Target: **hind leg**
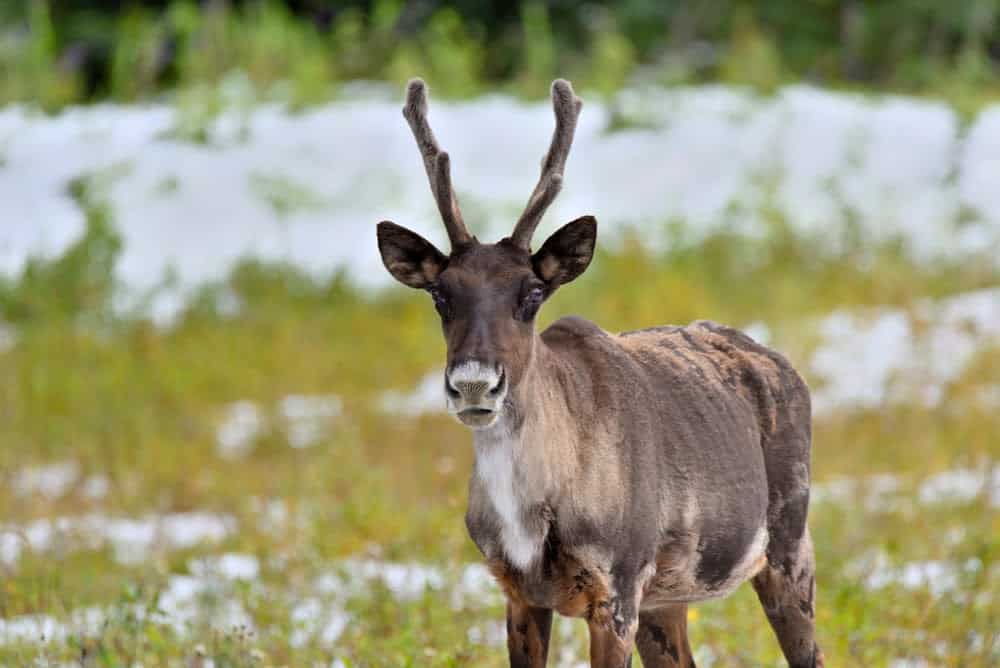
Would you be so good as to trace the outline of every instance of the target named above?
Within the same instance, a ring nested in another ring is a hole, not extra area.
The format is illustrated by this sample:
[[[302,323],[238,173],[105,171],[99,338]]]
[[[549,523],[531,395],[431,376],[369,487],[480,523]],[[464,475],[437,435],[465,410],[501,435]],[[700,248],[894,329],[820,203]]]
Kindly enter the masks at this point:
[[[687,635],[687,604],[676,604],[659,609],[641,612],[639,616],[639,628],[635,640],[644,668],[691,668],[695,667]]]
[[[823,656],[815,641],[815,571],[813,549],[809,534],[807,529],[792,549],[779,551],[781,555],[772,562],[770,553],[768,564],[753,578],[752,583],[781,647],[783,653],[791,668],[822,668],[824,664]]]
[[[815,642],[815,566],[813,548],[807,525],[810,489],[811,416],[809,392],[803,380],[783,361],[777,367],[778,382],[774,384],[776,404],[772,414],[774,429],[762,442],[768,486],[768,502],[767,523],[770,536],[765,567],[751,580],[786,658],[792,668],[822,668],[823,656]]]

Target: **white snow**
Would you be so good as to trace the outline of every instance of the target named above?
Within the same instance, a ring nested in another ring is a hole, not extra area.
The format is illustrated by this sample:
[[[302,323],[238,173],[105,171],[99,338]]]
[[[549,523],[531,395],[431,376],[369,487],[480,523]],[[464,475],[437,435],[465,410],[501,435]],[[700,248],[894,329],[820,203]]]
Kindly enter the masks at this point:
[[[17,106],[0,110],[0,199],[4,224],[0,226],[0,273],[17,274],[31,254],[56,255],[81,234],[84,216],[67,191],[67,183],[82,175],[105,174],[112,213],[126,245],[116,271],[133,296],[160,284],[169,267],[175,269],[181,291],[153,303],[154,316],[167,323],[193,286],[222,278],[241,256],[286,260],[319,275],[344,267],[362,285],[389,283],[375,250],[374,223],[392,218],[441,244],[444,238],[412,138],[399,113],[401,99],[364,95],[295,114],[271,105],[230,113],[210,128],[207,146],[171,138],[177,112],[166,105],[73,107],[53,118]],[[954,111],[940,103],[896,97],[870,99],[794,85],[769,98],[720,87],[634,90],[621,93],[622,106],[654,126],[606,133],[609,110],[596,100],[587,101],[567,170],[565,188],[539,232],[539,238],[578,214],[596,214],[608,239],[623,225],[648,225],[652,244],[663,221],[680,220],[697,234],[728,225],[762,232],[762,206],[778,211],[793,229],[816,233],[835,244],[850,221],[872,240],[901,236],[917,258],[947,256],[988,248],[1000,239],[1000,188],[995,187],[1000,159],[1000,106],[989,107],[963,132]],[[430,118],[442,144],[452,155],[455,182],[469,222],[478,235],[489,240],[506,233],[536,182],[538,160],[552,132],[551,108],[545,103],[526,104],[500,95],[458,103],[431,101]]]
[[[307,448],[317,444],[328,433],[330,425],[343,413],[343,402],[337,395],[309,395],[295,394],[283,397],[277,404],[276,413],[290,446],[297,449]],[[256,440],[265,430],[268,424],[268,418],[256,402],[241,399],[226,406],[224,418],[216,429],[216,450],[220,456],[229,459],[241,459],[250,453]]]
[[[927,588],[935,598],[953,592],[958,588],[961,578],[964,574],[979,572],[983,567],[983,563],[977,559],[969,559],[963,562],[945,561],[913,561],[904,563],[897,567],[890,566],[885,553],[878,552],[871,556],[860,559],[858,563],[850,565],[849,568],[860,569],[867,573],[866,584],[870,589],[879,589],[896,584],[907,589],[916,589]]]
[[[21,469],[13,476],[12,483],[13,490],[16,495],[26,497],[38,495],[51,499],[55,499],[63,496],[79,478],[80,472],[78,464],[73,461],[63,461],[36,467],[29,467]]]
[[[170,624],[180,633],[188,631],[190,626],[197,624],[201,628],[212,628],[222,631],[230,631],[236,628],[254,630],[253,621],[240,602],[234,599],[225,583],[215,578],[184,575],[175,575],[168,578],[167,586],[160,594],[157,600],[156,617]]]
[[[873,474],[863,478],[837,477],[821,482],[813,482],[810,494],[811,503],[825,504],[824,503],[847,505],[861,504],[869,512],[880,512],[897,510],[909,500],[899,496],[903,487],[903,480],[898,476],[891,474]]]
[[[812,391],[814,410],[818,413],[842,407],[874,407],[886,401],[915,399],[929,407],[938,404],[948,383],[959,377],[976,352],[985,346],[1000,344],[1000,288],[967,293],[936,302],[922,301],[912,312],[884,309],[865,311],[838,311],[826,317],[820,324],[821,343],[811,359],[810,368],[821,382]]]
[[[130,611],[141,619],[150,613],[156,620],[170,624],[180,633],[185,633],[195,622],[201,628],[211,628],[226,632],[236,628],[253,629],[253,621],[239,602],[231,598],[223,583],[208,578],[183,575],[169,576],[164,588],[159,594],[155,611],[136,605]],[[40,643],[66,640],[69,635],[90,636],[99,634],[106,621],[115,611],[109,608],[88,607],[71,611],[63,620],[47,614],[22,615],[0,620],[0,646],[17,642]]]
[[[213,557],[205,557],[191,560],[188,565],[190,572],[196,576],[205,577],[214,576],[229,580],[245,580],[249,581],[257,579],[260,569],[258,559],[252,555],[237,553],[226,553]]]
[[[482,564],[468,564],[452,570],[419,563],[386,562],[369,559],[346,559],[336,569],[317,578],[310,595],[298,597],[290,608],[292,628],[291,645],[299,647],[314,639],[326,646],[332,646],[350,622],[350,616],[343,606],[349,597],[364,595],[374,581],[380,581],[400,601],[415,600],[428,588],[439,590],[451,585],[452,598],[461,597],[461,606],[481,606],[497,604],[497,587]],[[164,589],[159,595],[154,616],[184,634],[196,625],[226,631],[237,627],[254,630],[254,621],[236,598],[232,583],[239,580],[260,588],[260,566],[255,556],[239,553],[226,553],[192,559],[188,564],[190,575],[169,575]],[[63,639],[71,633],[90,635],[99,633],[104,621],[114,610],[95,607],[72,611],[63,619],[48,615],[24,615],[0,621],[0,645],[16,642],[45,642]],[[488,626],[480,631],[479,642],[496,643],[502,630]],[[149,612],[137,606],[133,612],[141,617]],[[273,597],[288,596],[289,592],[272,592]]]
[[[26,549],[36,553],[45,553],[57,550],[94,549],[107,545],[111,547],[118,562],[128,564],[141,562],[154,552],[190,548],[204,542],[218,542],[236,531],[236,520],[229,516],[203,512],[189,512],[160,515],[151,515],[139,518],[111,517],[96,513],[36,520],[25,525],[6,524],[0,525],[0,563],[14,566]]]
[[[240,459],[249,453],[262,429],[263,419],[256,403],[246,400],[241,400],[229,404],[225,410],[225,417],[216,430],[216,451],[221,457],[229,459]]]
[[[813,483],[811,490],[811,501],[820,504],[838,504],[855,506],[859,503],[870,512],[910,512],[917,508],[943,505],[969,503],[980,497],[993,508],[1000,509],[1000,463],[978,469],[956,468],[935,473],[921,479],[887,473],[874,474],[859,478],[841,476]]]
[[[291,447],[298,449],[311,447],[321,440],[330,422],[342,414],[342,400],[334,395],[311,396],[307,395],[288,395],[281,400],[279,410],[285,421],[288,440]]]
[[[919,488],[918,494],[921,504],[968,503],[981,495],[995,508],[1000,509],[1000,465],[996,465],[990,470],[955,469],[938,473],[925,479]]]
[[[49,615],[41,614],[22,615],[0,620],[0,646],[5,644],[59,641],[74,633],[82,635],[98,633],[106,617],[105,611],[95,606],[72,611],[67,619],[61,620]]]
[[[310,638],[316,638],[322,645],[333,645],[346,628],[350,620],[350,616],[337,604],[323,601],[315,597],[308,597],[294,605],[291,611],[291,619],[293,628],[289,643],[294,647],[300,647],[309,642]]]
[[[111,485],[109,478],[104,475],[98,474],[87,477],[84,481],[82,488],[82,493],[85,498],[94,501],[102,499],[106,497],[110,491]]]
[[[415,387],[407,392],[396,390],[388,390],[382,394],[379,404],[380,409],[385,412],[408,417],[416,417],[427,414],[446,413],[446,405],[444,391],[443,370],[437,370],[426,373]]]
[[[497,647],[502,647],[506,646],[507,636],[506,629],[503,623],[497,620],[493,620],[474,625],[469,628],[467,632],[467,638],[471,643]]]

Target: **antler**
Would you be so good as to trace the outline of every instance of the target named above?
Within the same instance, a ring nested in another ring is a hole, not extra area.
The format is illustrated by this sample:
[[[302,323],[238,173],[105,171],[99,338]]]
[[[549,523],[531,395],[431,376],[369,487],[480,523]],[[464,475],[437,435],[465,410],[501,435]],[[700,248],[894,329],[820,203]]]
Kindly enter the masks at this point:
[[[422,79],[417,78],[410,81],[407,87],[407,95],[403,113],[412,131],[420,150],[433,194],[453,248],[472,241],[473,237],[465,226],[450,179],[450,162],[448,154],[441,150],[427,121],[427,103],[426,86]]]
[[[533,192],[525,209],[517,223],[510,239],[524,250],[530,250],[531,237],[545,212],[561,190],[564,168],[571,147],[582,102],[575,94],[570,83],[562,79],[558,79],[553,82],[551,90],[556,125],[549,149],[542,162],[540,179]]]

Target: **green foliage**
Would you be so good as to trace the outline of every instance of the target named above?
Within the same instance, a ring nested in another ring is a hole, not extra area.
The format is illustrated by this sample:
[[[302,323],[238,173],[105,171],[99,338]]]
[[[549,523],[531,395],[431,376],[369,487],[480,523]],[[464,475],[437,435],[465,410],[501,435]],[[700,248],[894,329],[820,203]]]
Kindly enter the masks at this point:
[[[150,13],[139,8],[131,8],[120,17],[116,30],[116,37],[111,58],[109,87],[121,101],[133,101],[145,98],[155,93],[157,86],[157,66],[158,52],[166,36],[163,25],[153,19]]]
[[[158,10],[131,3],[119,11],[78,9],[78,4],[33,0],[0,12],[0,102],[29,101],[51,110],[76,101],[107,98],[126,101],[149,99],[165,91],[212,88],[238,70],[246,73],[256,98],[279,99],[297,108],[329,100],[342,82],[365,79],[401,82],[417,74],[426,77],[440,94],[466,97],[487,87],[511,87],[525,96],[543,96],[552,77],[565,76],[606,95],[632,75],[668,82],[722,80],[770,91],[784,82],[806,79],[834,85],[887,87],[898,91],[945,96],[969,114],[1000,94],[997,47],[1000,42],[1000,1],[990,0],[871,2],[861,0],[815,3],[734,1],[720,4],[593,0],[577,7],[531,0],[504,7],[450,3],[438,0],[411,7],[397,0],[350,0],[318,20],[306,8],[295,14],[281,0],[199,3],[194,0],[171,0]]]
[[[0,24],[0,103],[15,100],[33,101],[45,109],[54,109],[75,100],[78,93],[78,82],[73,73],[64,71],[58,68],[59,45],[49,6],[48,0],[31,0],[24,4],[24,19],[25,31],[5,29]]]
[[[762,29],[751,13],[741,11],[734,19],[734,26],[730,43],[720,66],[721,77],[724,81],[735,84],[745,84],[767,93],[774,92],[782,82],[781,61],[779,52],[774,42]]]
[[[524,3],[521,8],[524,37],[524,44],[521,76],[523,89],[528,92],[537,94],[546,90],[557,70],[557,53],[547,10],[543,4],[536,2]]]
[[[590,56],[580,77],[583,83],[608,98],[621,89],[636,65],[636,51],[632,44],[621,31],[617,30],[615,25],[608,18],[598,30],[595,36]]]
[[[385,70],[388,79],[400,84],[419,73],[434,89],[444,95],[463,96],[473,94],[481,89],[484,54],[477,26],[463,22],[458,13],[450,9],[441,9],[430,18],[424,32],[414,39],[404,41],[393,51]]]
[[[52,260],[30,257],[19,278],[0,277],[0,319],[16,324],[29,324],[47,321],[62,322],[64,326],[75,321],[95,325],[102,324],[110,318],[115,286],[114,265],[121,249],[121,240],[111,221],[108,207],[101,193],[103,177],[80,179],[71,183],[71,193],[85,215],[85,230],[82,236],[59,257]]]

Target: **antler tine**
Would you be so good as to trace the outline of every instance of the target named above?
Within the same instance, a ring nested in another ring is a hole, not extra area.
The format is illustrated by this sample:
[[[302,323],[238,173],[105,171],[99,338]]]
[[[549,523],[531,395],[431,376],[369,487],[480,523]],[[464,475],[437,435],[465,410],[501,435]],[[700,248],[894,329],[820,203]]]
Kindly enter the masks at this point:
[[[556,79],[552,85],[552,99],[556,124],[549,149],[542,161],[540,178],[511,236],[513,242],[526,250],[530,250],[531,237],[545,212],[561,190],[565,164],[571,147],[582,102],[575,94],[570,83],[562,79]]]
[[[419,78],[410,81],[407,87],[406,103],[403,109],[403,114],[409,125],[421,154],[433,194],[453,248],[471,241],[472,237],[464,223],[451,182],[450,173],[450,162],[448,154],[441,150],[427,121],[427,96],[425,83]]]

